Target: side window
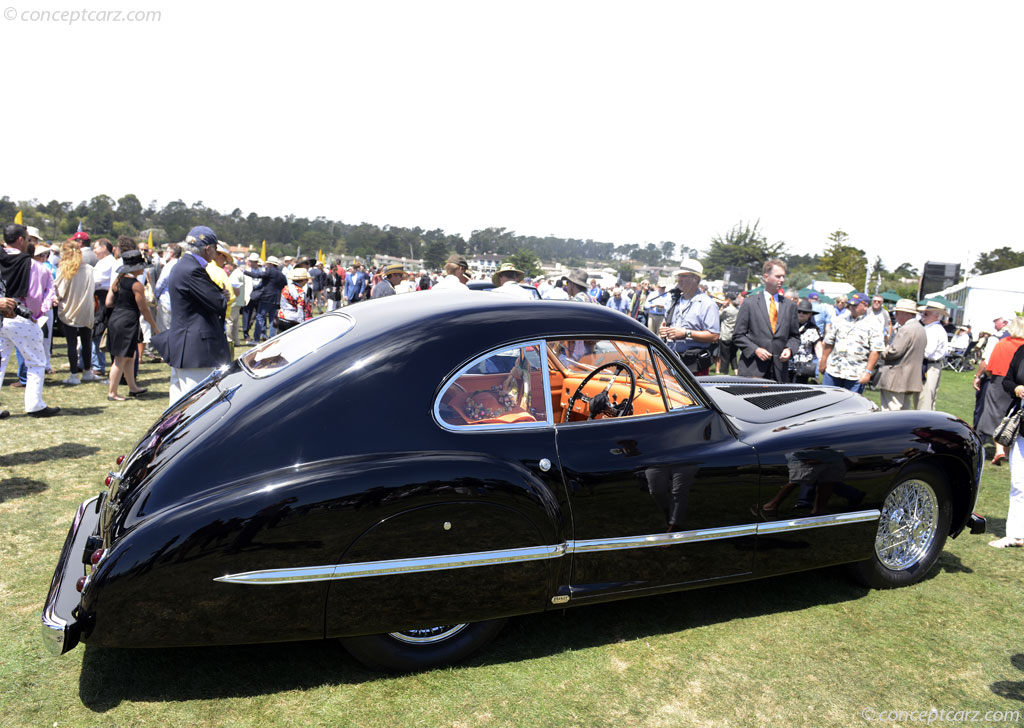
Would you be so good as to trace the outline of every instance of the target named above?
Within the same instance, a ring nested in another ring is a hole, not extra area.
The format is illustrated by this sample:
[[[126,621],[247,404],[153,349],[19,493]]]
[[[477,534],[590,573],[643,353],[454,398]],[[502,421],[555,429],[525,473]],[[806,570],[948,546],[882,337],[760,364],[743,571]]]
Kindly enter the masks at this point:
[[[618,417],[632,417],[666,413],[667,406],[651,350],[646,344],[621,340],[593,340],[571,339],[549,341],[553,419],[559,423]],[[671,403],[677,401],[673,394],[667,393]]]
[[[494,426],[501,427],[515,426],[546,425],[548,416],[546,381],[547,373],[540,344],[534,343],[493,352],[473,362],[452,379],[442,392],[434,408],[439,420],[446,425],[458,428]]]
[[[684,385],[683,380],[676,372],[672,365],[659,352],[655,351],[655,357],[657,361],[659,374],[664,384],[664,390],[670,410],[676,410],[695,405],[696,400],[690,394]]]

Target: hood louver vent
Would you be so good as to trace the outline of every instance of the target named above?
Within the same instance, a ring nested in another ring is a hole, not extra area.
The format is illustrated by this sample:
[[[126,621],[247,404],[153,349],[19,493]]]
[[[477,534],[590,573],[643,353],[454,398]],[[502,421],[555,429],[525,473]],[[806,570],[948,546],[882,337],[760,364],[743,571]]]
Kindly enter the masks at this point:
[[[745,401],[763,410],[767,410],[809,398],[823,395],[826,391],[819,389],[812,389],[802,385],[764,385],[760,384],[744,385],[734,385],[720,386],[718,390],[741,398]]]

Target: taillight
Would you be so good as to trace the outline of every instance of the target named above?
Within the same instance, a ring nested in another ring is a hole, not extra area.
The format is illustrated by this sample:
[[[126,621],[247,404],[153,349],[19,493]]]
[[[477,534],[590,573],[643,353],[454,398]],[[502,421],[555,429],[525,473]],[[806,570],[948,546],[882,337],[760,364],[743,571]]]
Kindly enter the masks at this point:
[[[120,466],[122,464],[126,457],[127,456],[123,454],[118,456],[116,460],[116,464]]]
[[[92,552],[90,557],[90,561],[93,566],[97,565],[102,558],[104,553],[104,548],[99,548]]]
[[[113,475],[109,475],[105,478],[104,483],[108,488],[111,484],[113,480]]]
[[[78,592],[82,592],[86,584],[88,577],[86,576],[82,576],[77,580],[76,585],[76,589]]]

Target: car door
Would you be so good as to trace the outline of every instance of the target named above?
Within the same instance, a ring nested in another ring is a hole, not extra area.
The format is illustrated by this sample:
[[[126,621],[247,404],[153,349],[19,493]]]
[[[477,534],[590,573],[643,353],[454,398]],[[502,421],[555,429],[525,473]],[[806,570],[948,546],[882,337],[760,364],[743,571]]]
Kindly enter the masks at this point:
[[[556,444],[573,522],[572,561],[569,590],[572,600],[609,598],[627,592],[655,591],[695,582],[747,574],[753,569],[756,524],[750,509],[758,498],[758,470],[755,450],[736,439],[719,414],[692,391],[692,382],[679,373],[664,354],[643,344],[620,341],[592,342],[549,342],[549,348],[557,352],[590,350],[594,356],[591,367],[616,359],[628,362],[635,371],[639,394],[631,412],[615,417],[582,420],[578,401],[567,421],[563,410],[556,427]],[[552,380],[566,398],[577,382],[568,371],[563,382]],[[610,388],[616,383],[601,373],[594,381]],[[656,398],[664,397],[660,409]]]

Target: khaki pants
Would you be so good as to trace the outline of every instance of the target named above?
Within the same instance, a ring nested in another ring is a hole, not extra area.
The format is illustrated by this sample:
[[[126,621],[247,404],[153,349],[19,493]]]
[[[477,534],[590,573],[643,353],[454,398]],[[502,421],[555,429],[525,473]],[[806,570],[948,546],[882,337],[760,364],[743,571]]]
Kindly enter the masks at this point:
[[[880,398],[882,408],[889,411],[910,410],[916,409],[918,405],[919,393],[915,392],[895,392],[881,389]]]
[[[937,393],[939,382],[941,376],[942,366],[941,362],[928,362],[925,374],[925,379],[918,407],[919,410],[934,410],[936,405]]]

